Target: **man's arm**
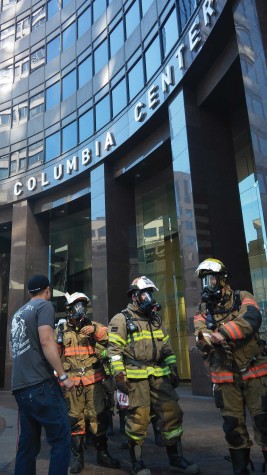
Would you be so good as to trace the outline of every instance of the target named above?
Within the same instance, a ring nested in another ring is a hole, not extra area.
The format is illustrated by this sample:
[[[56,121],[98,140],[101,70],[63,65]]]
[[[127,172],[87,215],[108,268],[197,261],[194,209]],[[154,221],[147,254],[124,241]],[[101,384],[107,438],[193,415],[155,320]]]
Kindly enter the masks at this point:
[[[52,327],[48,325],[43,325],[38,327],[39,337],[43,352],[46,359],[53,369],[55,370],[59,377],[65,374],[60,357],[58,351],[58,347],[56,342],[54,338],[54,333]],[[64,386],[69,390],[75,385],[71,380],[67,379],[63,381]]]

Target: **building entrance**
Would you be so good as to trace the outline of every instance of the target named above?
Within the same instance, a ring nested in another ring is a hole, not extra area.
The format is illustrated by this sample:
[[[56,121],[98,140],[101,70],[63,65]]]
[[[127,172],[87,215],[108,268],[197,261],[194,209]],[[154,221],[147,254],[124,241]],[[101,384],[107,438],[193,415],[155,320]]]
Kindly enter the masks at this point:
[[[164,322],[170,330],[171,342],[174,351],[177,357],[179,372],[182,379],[190,379],[190,372],[185,305],[183,289],[180,245],[179,241],[177,215],[173,174],[170,160],[164,157],[164,162],[168,164],[166,168],[147,178],[143,182],[135,184],[135,201],[137,248],[137,270],[139,275],[146,275],[153,280],[159,289],[156,298],[162,307],[160,312]],[[163,157],[159,154],[156,161],[163,161]]]

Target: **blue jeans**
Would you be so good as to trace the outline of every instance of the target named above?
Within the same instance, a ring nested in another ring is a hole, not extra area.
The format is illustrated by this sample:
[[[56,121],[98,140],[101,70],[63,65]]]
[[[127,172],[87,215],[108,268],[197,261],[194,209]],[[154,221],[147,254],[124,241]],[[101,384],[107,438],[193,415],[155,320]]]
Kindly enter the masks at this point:
[[[16,459],[14,475],[36,475],[36,458],[40,451],[41,445],[41,430],[44,426],[48,443],[51,447],[50,458],[50,462],[48,475],[67,475],[71,451],[71,434],[69,421],[66,404],[57,381],[53,378],[33,386],[14,391],[14,395],[19,409],[20,429],[20,434]]]

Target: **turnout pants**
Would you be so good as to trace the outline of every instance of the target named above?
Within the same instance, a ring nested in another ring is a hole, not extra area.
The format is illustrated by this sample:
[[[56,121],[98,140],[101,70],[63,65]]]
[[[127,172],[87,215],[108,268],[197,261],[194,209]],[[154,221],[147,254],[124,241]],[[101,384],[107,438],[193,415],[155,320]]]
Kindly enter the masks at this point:
[[[183,431],[182,426],[183,413],[178,403],[179,396],[171,385],[168,377],[157,377],[151,376],[146,380],[136,379],[130,379],[131,388],[129,396],[129,408],[125,428],[125,432],[129,440],[134,442],[139,445],[142,445],[147,433],[147,428],[150,422],[151,411],[156,415],[158,427],[165,445],[173,445],[181,436]]]
[[[246,425],[246,406],[253,420],[254,434],[255,442],[262,446],[267,448],[267,375],[260,378],[254,378],[243,381],[240,375],[236,375],[234,383],[225,383],[214,386],[214,393],[216,405],[219,408],[224,421],[223,426],[225,437],[229,447],[234,449],[241,448],[246,448],[252,445]]]
[[[73,436],[78,435],[83,435],[86,433],[85,422],[86,418],[89,421],[91,433],[96,436],[100,436],[105,434],[107,430],[108,424],[106,394],[104,387],[101,381],[80,388],[79,386],[70,392],[66,392],[65,395],[71,427],[71,432]]]

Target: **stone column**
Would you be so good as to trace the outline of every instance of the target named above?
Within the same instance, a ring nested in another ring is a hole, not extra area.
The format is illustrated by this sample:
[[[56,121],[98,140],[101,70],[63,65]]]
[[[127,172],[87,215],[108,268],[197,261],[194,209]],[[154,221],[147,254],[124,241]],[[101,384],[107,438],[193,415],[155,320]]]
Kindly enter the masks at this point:
[[[9,294],[8,305],[8,319],[7,332],[5,386],[6,390],[10,388],[11,368],[11,363],[8,346],[9,338],[9,330],[10,320],[14,312],[25,303],[29,298],[27,290],[27,282],[30,276],[34,274],[41,274],[48,275],[48,245],[49,229],[44,219],[34,215],[31,205],[27,200],[13,204],[11,247],[10,274]]]

